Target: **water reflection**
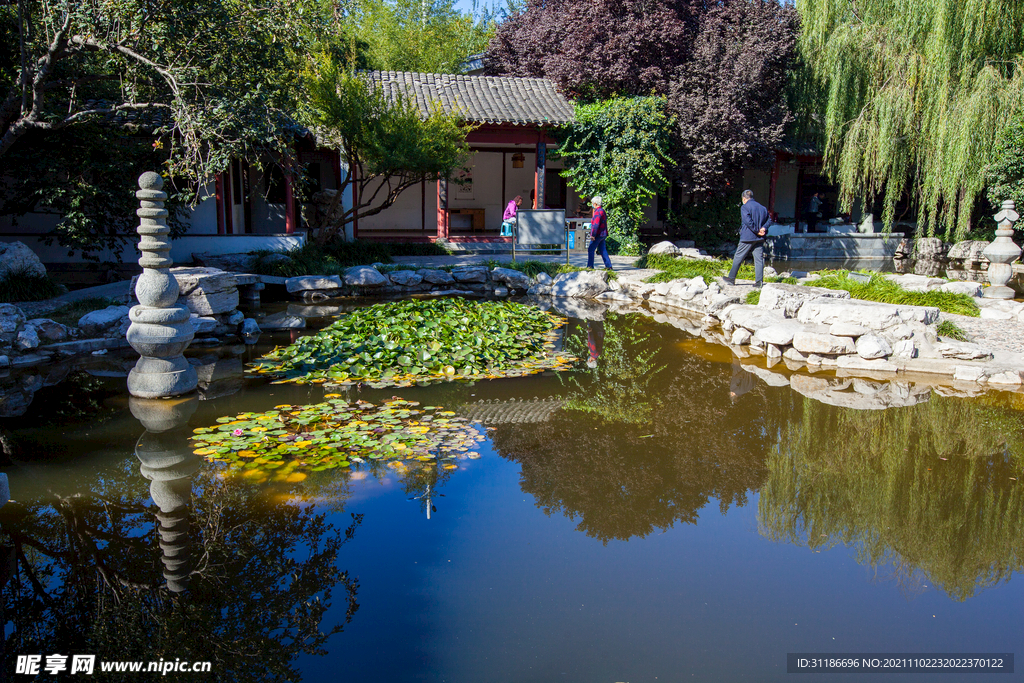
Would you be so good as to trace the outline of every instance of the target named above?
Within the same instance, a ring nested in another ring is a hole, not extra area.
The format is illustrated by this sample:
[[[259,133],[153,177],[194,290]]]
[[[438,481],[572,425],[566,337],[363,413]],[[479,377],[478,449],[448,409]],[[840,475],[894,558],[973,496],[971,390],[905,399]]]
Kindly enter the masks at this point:
[[[1024,497],[1017,479],[1024,463],[1024,439],[1020,414],[984,404],[935,396],[911,408],[881,411],[846,411],[805,398],[798,417],[784,424],[767,460],[769,478],[761,490],[758,510],[761,533],[774,541],[798,544],[816,550],[842,544],[854,546],[859,561],[896,580],[910,592],[931,583],[957,600],[965,600],[981,589],[1009,579],[1024,563]]]
[[[132,401],[131,409],[147,429],[137,443],[138,471],[126,459],[91,482],[92,489],[68,492],[65,482],[41,481],[50,492],[44,500],[9,504],[0,509],[2,540],[14,549],[18,572],[3,592],[3,608],[9,622],[3,666],[13,672],[15,653],[94,652],[99,660],[172,660],[211,661],[218,680],[293,681],[302,678],[295,662],[300,654],[322,654],[329,637],[343,629],[357,609],[357,582],[339,567],[339,550],[353,537],[362,517],[353,514],[348,528],[339,528],[308,503],[279,501],[274,490],[230,486],[210,467],[203,468],[189,449],[186,422],[196,407],[195,399],[175,401]],[[323,623],[337,596],[341,609],[334,609],[334,624]],[[26,480],[36,474],[29,465],[18,471]]]

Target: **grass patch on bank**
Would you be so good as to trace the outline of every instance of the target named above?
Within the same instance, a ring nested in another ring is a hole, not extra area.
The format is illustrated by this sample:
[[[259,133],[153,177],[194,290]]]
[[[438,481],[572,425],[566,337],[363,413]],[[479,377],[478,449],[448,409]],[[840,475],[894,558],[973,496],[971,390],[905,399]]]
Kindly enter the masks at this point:
[[[349,242],[336,241],[323,245],[308,243],[297,249],[283,252],[261,251],[254,252],[255,259],[252,269],[255,274],[289,277],[304,275],[340,275],[349,267],[377,263],[390,264],[393,256],[443,256],[451,254],[447,249],[434,243],[385,243],[356,240]],[[280,255],[288,257],[283,259]]]
[[[11,272],[4,278],[0,280],[0,303],[11,303],[27,301],[42,301],[66,293],[67,289],[48,276],[41,276],[33,274],[25,270]]]
[[[966,342],[971,341],[965,331],[957,325],[951,321],[946,320],[941,322],[936,328],[936,333],[941,336],[948,337],[958,341]]]
[[[583,271],[587,270],[586,268],[574,266],[563,263],[559,263],[536,260],[513,261],[505,262],[492,259],[487,262],[489,268],[501,267],[519,271],[531,277],[535,277],[542,272],[554,277],[559,274]],[[613,271],[609,272],[610,277]]]
[[[755,289],[754,291],[748,292],[745,298],[745,303],[748,305],[758,306],[761,292]]]
[[[652,283],[668,282],[679,279],[690,279],[698,276],[703,277],[705,284],[710,284],[718,277],[727,276],[733,260],[718,259],[708,260],[697,260],[678,258],[668,255],[657,254],[645,256],[636,262],[636,267],[656,269],[664,271],[646,279],[645,282]],[[738,279],[754,280],[756,276],[754,265],[749,262],[743,262],[737,275]],[[765,282],[780,282],[788,284],[798,284],[797,279],[792,277],[783,278],[775,276],[763,278]]]
[[[46,315],[41,316],[70,327],[75,327],[81,317],[87,313],[114,305],[124,305],[124,302],[105,297],[91,297],[66,304]]]
[[[837,290],[845,290],[850,292],[852,298],[883,303],[935,307],[944,312],[974,317],[980,317],[980,310],[971,297],[967,295],[936,291],[920,292],[907,291],[894,282],[878,274],[871,274],[870,282],[864,283],[850,279],[848,270],[821,271],[821,277],[809,284],[814,286]]]

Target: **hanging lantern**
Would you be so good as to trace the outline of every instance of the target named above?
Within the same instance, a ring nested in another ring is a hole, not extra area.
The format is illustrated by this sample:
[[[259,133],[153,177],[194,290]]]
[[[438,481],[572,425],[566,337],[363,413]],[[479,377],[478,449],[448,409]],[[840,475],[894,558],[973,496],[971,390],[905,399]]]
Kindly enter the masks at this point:
[[[511,156],[512,162],[512,168],[524,168],[525,155],[517,152]]]

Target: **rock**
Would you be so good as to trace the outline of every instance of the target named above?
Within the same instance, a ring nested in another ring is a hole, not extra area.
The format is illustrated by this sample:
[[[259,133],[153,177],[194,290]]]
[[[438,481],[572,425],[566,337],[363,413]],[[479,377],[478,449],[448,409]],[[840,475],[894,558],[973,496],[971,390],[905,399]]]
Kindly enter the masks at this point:
[[[774,345],[783,346],[792,344],[793,339],[796,333],[804,329],[802,325],[793,321],[787,321],[756,330],[753,337],[755,340]]]
[[[987,380],[989,384],[1012,386],[1022,384],[1021,372],[1017,370],[1005,370],[1003,371],[994,373],[989,375]]]
[[[285,282],[285,287],[288,293],[293,294],[300,293],[305,291],[326,290],[334,290],[342,288],[345,284],[340,276],[336,275],[330,276],[322,276],[306,275],[287,278]],[[374,269],[363,266],[362,268],[366,268],[376,274],[377,278],[380,278],[379,284],[385,284],[386,278]]]
[[[895,305],[850,299],[842,300],[831,298],[822,298],[805,302],[797,314],[797,319],[803,323],[830,325],[837,322],[853,323],[874,330],[883,330],[897,325],[903,322],[914,320],[928,324],[936,322],[939,312],[937,308],[929,307]]]
[[[950,341],[934,344],[934,350],[943,358],[955,358],[965,360],[987,360],[993,357],[992,352],[988,349],[972,343],[964,342]]]
[[[493,281],[505,284],[508,288],[522,290],[528,290],[533,284],[533,279],[529,276],[519,271],[511,269],[496,267],[491,272],[491,278]]]
[[[951,260],[959,260],[971,262],[987,262],[988,260],[983,253],[989,242],[981,240],[965,240],[954,245],[948,250],[947,257]]]
[[[40,345],[40,339],[34,327],[28,326],[19,331],[15,343],[15,348],[22,351],[34,349]]]
[[[850,299],[850,293],[844,290],[831,290],[826,288],[791,285],[780,283],[767,283],[762,288],[758,306],[765,310],[778,311],[788,318],[796,317],[800,309],[805,302],[821,298]]]
[[[219,324],[216,318],[208,316],[199,316],[192,314],[190,319],[195,335],[202,335],[215,334]]]
[[[705,297],[705,308],[707,313],[713,315],[730,305],[735,304],[740,302],[740,297],[717,293]]]
[[[948,247],[944,244],[940,238],[930,237],[932,238],[925,237],[916,239],[915,246],[915,256],[919,259],[941,259],[945,257]]]
[[[766,356],[770,359],[778,359],[782,357],[782,353],[778,346],[772,344],[768,344],[766,350]]]
[[[667,296],[674,286],[675,282],[662,282],[655,284],[654,292],[659,295],[663,296]]]
[[[390,284],[391,280],[385,275],[381,273],[375,268],[368,266],[355,266],[345,270],[344,275],[344,283],[349,286],[366,287],[378,287]]]
[[[239,331],[239,335],[247,345],[256,343],[262,331],[255,319],[250,318],[246,318],[242,323]]]
[[[127,306],[108,306],[107,308],[87,313],[80,318],[77,325],[85,337],[95,337],[100,336],[109,329],[120,324],[122,320],[128,316],[129,310]]]
[[[893,255],[895,260],[902,260],[910,258],[913,253],[913,241],[908,238],[903,238],[898,244]]]
[[[954,373],[954,380],[976,382],[984,382],[988,379],[985,368],[981,366],[956,366]]]
[[[0,346],[5,347],[10,347],[16,339],[19,332],[25,323],[26,319],[24,314],[21,309],[11,304],[0,304]]]
[[[12,274],[23,274],[38,277],[45,277],[47,273],[44,266],[38,257],[33,251],[20,241],[15,241],[8,243],[0,242],[0,279],[5,278]]]
[[[607,289],[607,271],[579,271],[570,273],[561,273],[556,276],[551,288],[551,296],[556,297],[585,298],[594,298]]]
[[[194,267],[170,268],[169,272],[177,281],[179,289],[179,302],[185,304],[191,312],[201,316],[214,315],[231,312],[238,307],[239,297],[234,275],[216,268]],[[146,286],[143,277],[136,286]]]
[[[850,337],[838,337],[825,333],[818,333],[802,330],[795,333],[792,344],[794,348],[803,353],[830,354],[842,355],[856,352],[856,345]]]
[[[550,284],[546,284],[536,283],[528,289],[527,294],[531,296],[542,296],[546,297],[551,295],[552,288]]]
[[[715,259],[702,250],[694,248],[680,248],[676,258],[683,258],[691,260],[701,260],[710,261]]]
[[[909,325],[901,324],[886,332],[893,338],[899,340],[903,340],[910,339],[914,334],[913,330]]]
[[[918,353],[917,346],[913,340],[908,338],[896,342],[893,346],[892,356],[899,358],[911,359],[917,357]]]
[[[763,269],[762,277],[766,279],[768,278],[777,277],[778,275],[777,271],[773,267],[765,265]]]
[[[773,311],[765,311],[756,306],[738,305],[722,311],[723,320],[728,319],[732,324],[746,329],[753,333],[761,329],[784,323],[784,318],[779,314]]]
[[[856,338],[868,333],[868,329],[862,326],[843,322],[838,322],[831,325],[829,329],[829,334],[836,336]]]
[[[503,286],[498,286],[494,288],[494,295],[498,297],[506,297],[509,295],[509,291],[507,287]]]
[[[419,285],[423,282],[423,277],[414,271],[408,270],[397,270],[389,273],[388,277],[392,283],[405,287],[411,287]]]
[[[430,284],[441,285],[454,284],[455,282],[454,278],[448,273],[442,270],[430,269],[421,269],[415,272],[421,276],[423,281]]]
[[[965,294],[972,297],[981,297],[983,288],[982,283],[976,282],[947,282],[939,287],[940,291],[958,294]]]
[[[1006,320],[1015,319],[1017,316],[1009,311],[993,307],[982,307],[980,311],[980,316],[982,319],[993,320]]]
[[[263,330],[296,329],[301,329],[305,328],[305,319],[291,315],[286,312],[280,312],[268,316],[262,319],[260,326]]]
[[[489,272],[487,266],[468,266],[464,267],[459,267],[452,270],[451,274],[455,281],[463,283],[483,283],[487,281]]]
[[[732,345],[739,346],[748,345],[752,336],[751,332],[741,327],[735,330],[732,336],[731,341]]]
[[[224,324],[231,326],[237,326],[243,323],[245,318],[244,314],[240,311],[236,310],[225,316],[223,316],[223,320]]]
[[[783,353],[783,358],[790,362],[803,363],[807,361],[807,355],[806,355],[792,347],[788,347]]]
[[[673,256],[677,256],[680,250],[678,246],[669,241],[662,241],[652,246],[647,253],[650,255],[658,255],[660,254]]]
[[[893,350],[889,343],[881,336],[874,334],[866,334],[859,337],[856,342],[856,352],[858,356],[867,360],[887,357],[893,353]]]
[[[547,272],[542,272],[537,275],[535,279],[536,283],[549,285],[553,284],[554,280]]]
[[[27,321],[26,325],[32,326],[35,330],[42,344],[53,343],[59,343],[67,340],[69,336],[68,328],[64,325],[49,319],[42,318],[38,318]]]

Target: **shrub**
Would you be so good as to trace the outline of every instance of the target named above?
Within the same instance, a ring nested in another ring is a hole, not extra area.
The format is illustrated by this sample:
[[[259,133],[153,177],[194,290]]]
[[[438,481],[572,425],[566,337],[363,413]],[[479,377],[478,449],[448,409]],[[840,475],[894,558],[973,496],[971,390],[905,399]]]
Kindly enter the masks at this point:
[[[48,276],[40,276],[30,273],[26,270],[10,271],[7,276],[0,280],[0,303],[11,303],[23,301],[38,301],[52,298],[66,292],[67,289]]]

